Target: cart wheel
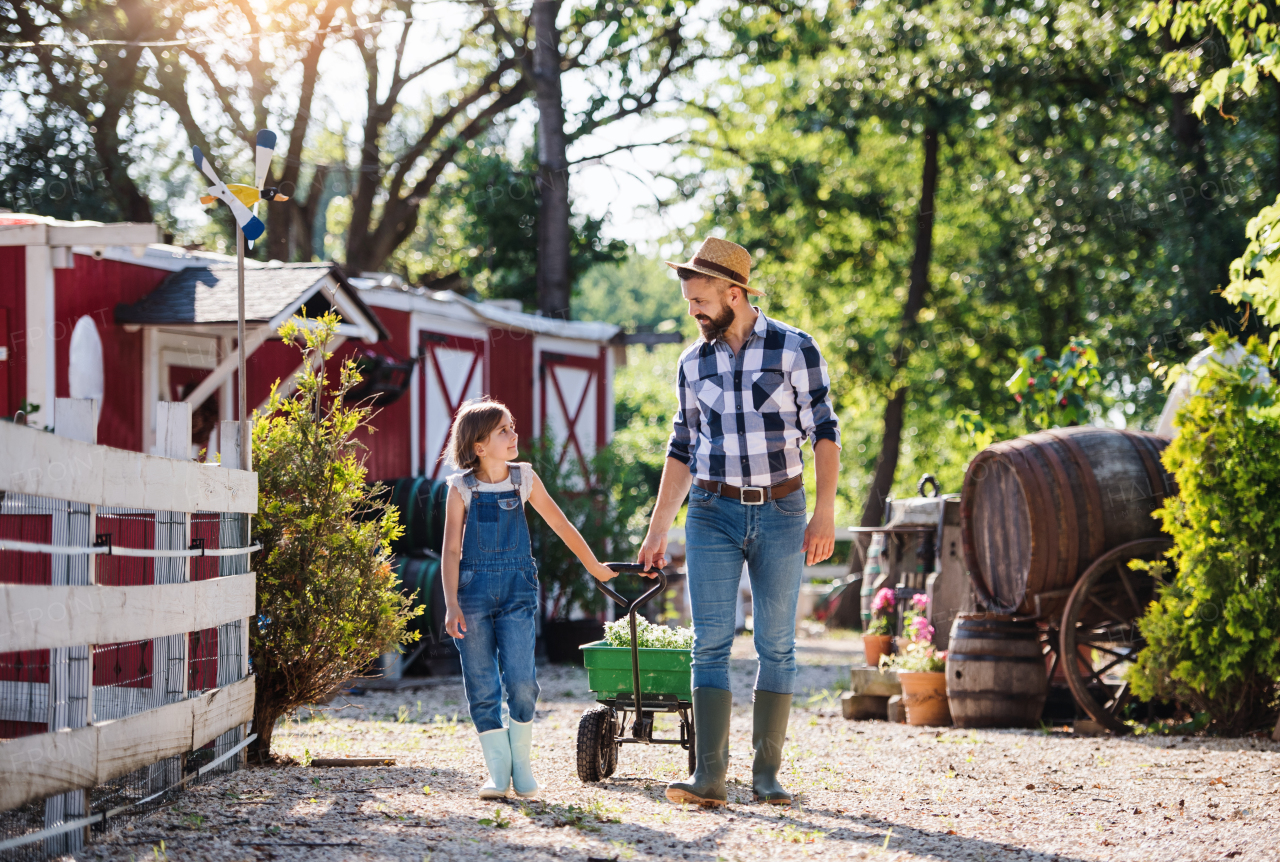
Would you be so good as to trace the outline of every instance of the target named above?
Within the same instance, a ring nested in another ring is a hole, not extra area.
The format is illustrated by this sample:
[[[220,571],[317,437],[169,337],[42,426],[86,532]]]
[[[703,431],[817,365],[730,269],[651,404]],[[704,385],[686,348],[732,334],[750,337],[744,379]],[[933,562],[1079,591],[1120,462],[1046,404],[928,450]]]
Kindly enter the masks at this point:
[[[606,705],[597,705],[584,711],[579,722],[577,745],[577,773],[582,782],[597,782],[613,774],[617,764],[616,721],[614,710]]]
[[[1155,594],[1155,580],[1144,573],[1131,570],[1127,564],[1132,560],[1155,560],[1171,546],[1166,539],[1147,539],[1127,543],[1105,553],[1085,570],[1070,593],[1062,618],[1059,658],[1072,694],[1078,705],[1095,721],[1116,733],[1128,732],[1121,713],[1131,698],[1127,682],[1109,674],[1119,666],[1131,662],[1146,644],[1136,624]]]

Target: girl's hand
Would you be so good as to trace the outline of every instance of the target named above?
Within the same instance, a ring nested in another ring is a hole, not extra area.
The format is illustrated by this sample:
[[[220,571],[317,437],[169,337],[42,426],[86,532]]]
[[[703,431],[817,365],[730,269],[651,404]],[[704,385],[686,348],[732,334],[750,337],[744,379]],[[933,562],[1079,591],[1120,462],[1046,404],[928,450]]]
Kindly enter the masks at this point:
[[[617,573],[608,567],[598,561],[586,566],[592,576],[602,583],[617,577]]]
[[[446,612],[445,629],[448,634],[455,638],[463,639],[465,637],[466,625],[464,617],[458,605],[449,605]]]

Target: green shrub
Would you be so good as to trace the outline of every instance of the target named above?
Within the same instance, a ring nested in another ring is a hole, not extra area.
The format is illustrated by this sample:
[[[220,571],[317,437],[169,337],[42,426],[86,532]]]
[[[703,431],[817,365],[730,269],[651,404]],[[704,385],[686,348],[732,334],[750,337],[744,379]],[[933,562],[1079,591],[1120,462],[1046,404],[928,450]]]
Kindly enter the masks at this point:
[[[397,510],[375,502],[376,487],[366,487],[363,448],[353,437],[371,416],[369,407],[344,405],[343,397],[360,379],[353,362],[342,363],[338,386],[325,391],[323,366],[317,361],[339,324],[331,312],[305,327],[296,318],[279,329],[286,344],[304,336],[303,367],[295,378],[296,394],[285,397],[277,385],[253,429],[254,467],[258,473],[259,513],[253,520],[254,538],[264,549],[253,560],[258,574],[257,615],[250,632],[250,657],[257,677],[254,726],[259,736],[253,747],[260,761],[267,758],[276,721],[301,705],[316,702],[379,655],[418,637],[406,625],[418,613],[398,588],[389,544],[401,534]]]
[[[1280,669],[1280,462],[1280,410],[1273,403],[1274,386],[1262,385],[1261,373],[1271,362],[1277,339],[1273,336],[1270,349],[1251,339],[1246,349],[1252,358],[1231,369],[1213,361],[1196,370],[1192,396],[1178,413],[1179,435],[1165,450],[1162,460],[1178,481],[1179,493],[1156,512],[1175,543],[1166,560],[1150,565],[1152,572],[1166,581],[1138,625],[1147,642],[1128,675],[1138,697],[1172,699],[1210,718],[1210,731],[1234,735],[1261,727],[1272,718]],[[1214,333],[1209,339],[1221,356],[1230,343],[1225,333]]]
[[[647,526],[646,516],[653,504],[652,496],[630,493],[644,482],[641,467],[624,459],[613,445],[602,447],[587,462],[585,472],[572,447],[561,458],[564,446],[554,441],[548,428],[521,455],[529,459],[550,494],[601,561],[632,561]],[[533,556],[538,564],[540,581],[547,587],[548,604],[544,609],[547,619],[567,619],[574,606],[589,614],[604,609],[607,599],[570,550],[537,513],[528,516]]]

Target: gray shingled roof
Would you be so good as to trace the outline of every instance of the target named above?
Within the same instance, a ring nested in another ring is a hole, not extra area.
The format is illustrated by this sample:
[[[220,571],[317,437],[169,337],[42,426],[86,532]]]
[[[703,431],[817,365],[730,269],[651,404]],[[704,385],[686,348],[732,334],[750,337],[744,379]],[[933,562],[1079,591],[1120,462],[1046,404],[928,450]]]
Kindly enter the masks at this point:
[[[171,274],[148,295],[133,305],[117,305],[116,320],[122,323],[160,324],[202,324],[235,322],[237,318],[237,274],[235,266],[187,267]],[[245,312],[247,321],[267,322],[325,278],[333,268],[331,264],[303,264],[245,269]]]
[[[166,278],[147,296],[132,305],[121,304],[116,307],[115,318],[118,323],[165,325],[233,323],[237,320],[237,272],[235,266],[216,265],[189,267],[173,273]],[[245,313],[247,322],[267,322],[274,318],[332,273],[347,297],[371,319],[384,339],[388,337],[385,328],[346,280],[340,270],[331,263],[292,263],[245,269]]]

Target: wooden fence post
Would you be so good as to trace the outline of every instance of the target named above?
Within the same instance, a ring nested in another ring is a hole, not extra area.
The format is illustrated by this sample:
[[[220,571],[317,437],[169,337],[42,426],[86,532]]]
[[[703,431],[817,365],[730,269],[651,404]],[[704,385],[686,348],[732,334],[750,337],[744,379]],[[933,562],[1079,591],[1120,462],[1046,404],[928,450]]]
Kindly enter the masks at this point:
[[[157,638],[153,641],[152,695],[155,706],[186,700],[188,681],[188,654],[189,634],[183,633]],[[191,461],[191,438],[192,412],[190,403],[158,401],[154,404],[155,438],[152,454],[183,461]],[[156,512],[155,546],[157,550],[186,550],[190,545],[190,514],[186,512]],[[156,559],[154,581],[157,585],[183,583],[190,580],[190,558]],[[173,784],[181,778],[184,764],[180,758],[168,758],[150,766],[149,790],[155,792]]]
[[[218,641],[217,685],[224,686],[249,674],[249,620],[240,620],[220,627]],[[239,422],[232,420],[224,420],[219,423],[220,459],[221,466],[232,469],[243,469],[246,461],[241,452],[241,436]],[[224,546],[231,544],[246,546],[251,545],[251,527],[249,514],[240,514],[222,521],[220,539]],[[244,573],[250,571],[250,557],[225,557],[220,560],[220,576]],[[227,738],[219,743],[236,743],[247,735],[250,726],[244,725],[237,730],[228,732]],[[240,756],[242,763],[248,754]]]
[[[47,722],[49,732],[87,727],[93,720],[92,685],[93,644],[78,644],[49,650],[49,674]],[[95,445],[100,403],[97,399],[57,398],[55,404],[55,434]],[[56,512],[52,518],[52,540],[55,544],[82,545],[93,544],[96,506],[84,506],[82,511],[72,502],[65,512]],[[88,815],[87,791],[75,789],[47,799],[45,803],[45,827],[51,827]],[[93,565],[90,557],[56,556],[51,559],[51,578],[54,585],[78,586],[93,584]],[[85,829],[71,831],[45,839],[45,849],[51,856],[81,851],[88,837]]]

